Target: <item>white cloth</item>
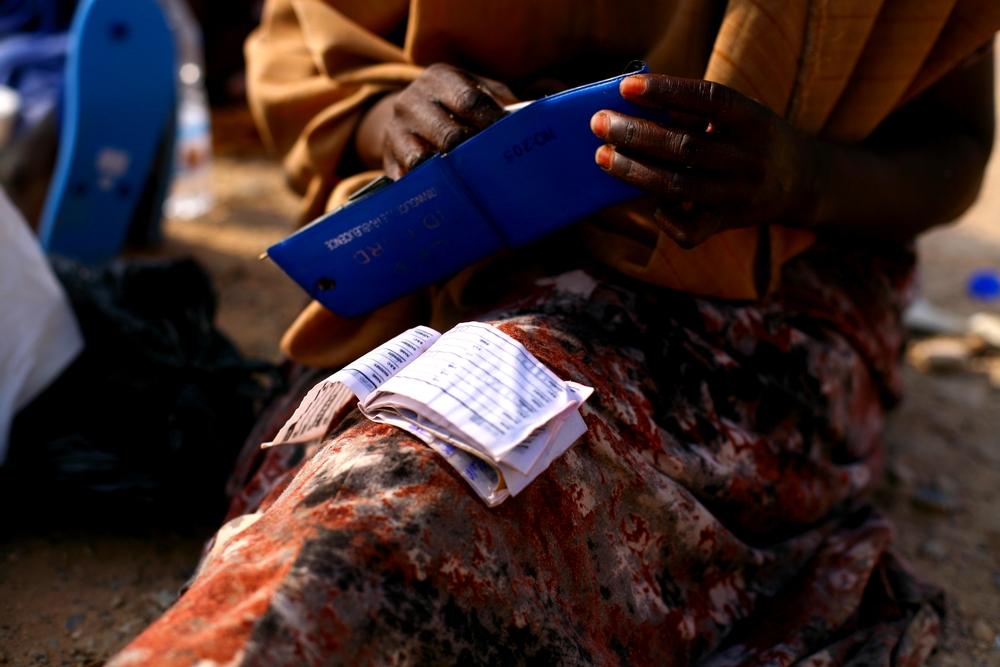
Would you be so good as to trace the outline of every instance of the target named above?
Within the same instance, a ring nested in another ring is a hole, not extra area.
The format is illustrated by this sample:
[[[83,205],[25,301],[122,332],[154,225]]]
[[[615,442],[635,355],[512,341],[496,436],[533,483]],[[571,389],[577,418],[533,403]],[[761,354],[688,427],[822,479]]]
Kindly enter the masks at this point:
[[[23,217],[0,187],[0,465],[6,459],[10,426],[15,414],[58,377],[83,348],[83,339],[68,300]]]

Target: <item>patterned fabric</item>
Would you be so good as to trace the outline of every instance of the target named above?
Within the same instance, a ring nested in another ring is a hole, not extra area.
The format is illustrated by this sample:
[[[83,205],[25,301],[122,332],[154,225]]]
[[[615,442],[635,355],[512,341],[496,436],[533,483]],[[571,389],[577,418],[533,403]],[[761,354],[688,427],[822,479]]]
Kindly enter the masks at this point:
[[[940,595],[915,581],[891,551],[891,527],[863,499],[879,474],[884,410],[899,388],[895,365],[902,340],[898,317],[910,267],[906,258],[890,261],[819,247],[787,267],[786,290],[760,305],[732,304],[667,293],[592,272],[598,284],[591,294],[571,293],[550,284],[483,315],[526,346],[559,375],[597,388],[583,410],[590,432],[519,496],[489,510],[434,452],[399,430],[366,422],[352,409],[324,442],[307,450],[291,447],[269,451],[234,501],[233,518],[217,535],[188,591],[168,612],[113,661],[111,665],[543,664],[598,665],[921,665],[935,644],[940,624]],[[290,397],[268,417],[272,431],[297,402]],[[306,375],[298,384],[298,397],[312,382]]]

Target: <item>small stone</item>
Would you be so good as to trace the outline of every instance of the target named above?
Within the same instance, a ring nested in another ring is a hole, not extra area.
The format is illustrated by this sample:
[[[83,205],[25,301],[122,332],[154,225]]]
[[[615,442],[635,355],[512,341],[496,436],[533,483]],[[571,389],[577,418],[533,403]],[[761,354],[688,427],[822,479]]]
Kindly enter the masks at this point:
[[[89,650],[74,649],[71,657],[75,660],[75,664],[79,667],[93,667],[94,665],[101,664],[94,652]]]
[[[987,371],[987,375],[989,382],[991,388],[1000,392],[1000,359],[992,359],[988,362]]]
[[[933,484],[938,488],[947,493],[955,495],[959,490],[959,486],[952,477],[944,474],[939,474],[933,477]]]
[[[173,604],[177,596],[172,592],[165,590],[161,590],[154,593],[151,593],[149,597],[161,610],[165,610]]]
[[[84,621],[85,619],[85,614],[79,613],[67,617],[64,624],[67,631],[71,633],[77,630]]]
[[[912,504],[919,509],[930,512],[945,514],[951,514],[957,511],[961,506],[956,496],[935,484],[921,486],[914,491],[910,498]]]
[[[991,627],[983,619],[979,618],[974,621],[971,629],[974,637],[979,640],[992,643],[995,639],[995,635]]]
[[[887,478],[894,483],[903,486],[912,486],[916,481],[916,474],[912,467],[901,461],[893,461],[887,465],[886,472]]]
[[[940,541],[931,539],[926,541],[920,545],[919,550],[920,555],[932,560],[939,561],[943,560],[947,557],[948,553],[946,546]]]
[[[923,297],[918,297],[907,308],[903,315],[903,324],[911,331],[922,333],[938,335],[960,335],[968,331],[969,322],[964,318],[937,307]]]
[[[1000,349],[1000,316],[992,313],[984,312],[973,314],[969,319],[969,331],[989,346]]]
[[[124,596],[120,595],[116,595],[110,602],[111,608],[118,609],[124,606],[125,602]]]
[[[936,337],[918,341],[909,348],[908,355],[909,360],[917,369],[927,373],[951,373],[963,371],[967,369],[972,355],[967,341],[959,338]]]

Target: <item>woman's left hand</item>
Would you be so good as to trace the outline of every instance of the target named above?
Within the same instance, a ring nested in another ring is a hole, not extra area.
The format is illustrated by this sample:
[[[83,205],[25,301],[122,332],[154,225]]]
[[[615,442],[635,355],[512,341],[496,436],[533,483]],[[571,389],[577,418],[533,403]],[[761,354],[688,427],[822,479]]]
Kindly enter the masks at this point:
[[[714,234],[727,229],[789,220],[805,214],[814,178],[816,153],[813,140],[801,133],[768,108],[719,83],[652,74],[630,76],[621,81],[620,92],[630,102],[665,112],[666,123],[659,123],[603,109],[591,118],[591,130],[606,143],[596,152],[595,161],[609,173],[657,196],[656,221],[682,247],[695,247]]]

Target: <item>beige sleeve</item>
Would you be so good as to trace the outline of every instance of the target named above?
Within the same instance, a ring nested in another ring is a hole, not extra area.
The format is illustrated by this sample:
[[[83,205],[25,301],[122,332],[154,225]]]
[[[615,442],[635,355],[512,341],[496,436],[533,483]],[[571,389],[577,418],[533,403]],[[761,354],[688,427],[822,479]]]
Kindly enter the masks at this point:
[[[324,212],[337,179],[334,170],[351,144],[355,129],[365,109],[380,94],[403,87],[418,76],[422,69],[408,61],[403,48],[381,37],[395,31],[402,35],[409,7],[406,0],[371,1],[367,0],[267,0],[261,25],[249,38],[246,45],[248,93],[252,113],[268,148],[281,156],[291,187],[304,196],[303,219],[308,220]]]

